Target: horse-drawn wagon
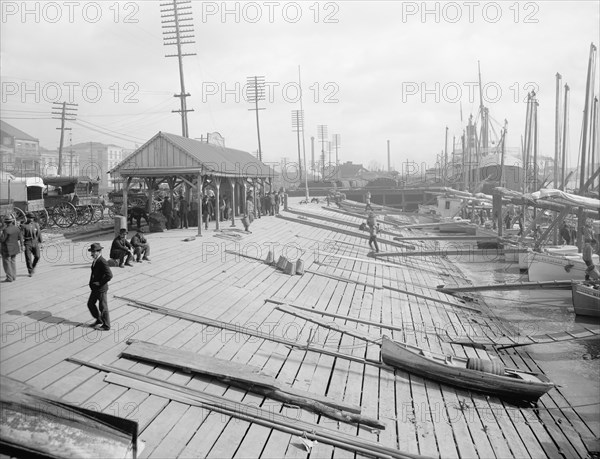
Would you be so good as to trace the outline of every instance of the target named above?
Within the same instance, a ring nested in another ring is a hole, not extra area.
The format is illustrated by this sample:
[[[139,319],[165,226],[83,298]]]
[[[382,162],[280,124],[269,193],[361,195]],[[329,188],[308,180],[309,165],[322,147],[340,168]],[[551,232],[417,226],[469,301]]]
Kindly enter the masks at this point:
[[[85,225],[100,220],[103,215],[104,208],[99,195],[99,185],[98,181],[93,180],[88,177],[45,177],[44,184],[48,186],[47,192],[44,196],[44,203],[49,214],[56,225],[62,228],[68,228],[74,224],[81,225]]]
[[[11,215],[15,219],[17,224],[26,222],[26,213],[32,212],[42,229],[50,225],[49,215],[46,209],[43,196],[44,188],[44,184],[41,178],[37,177],[28,177],[26,178],[11,180],[2,183],[2,192],[3,198],[0,204],[0,214],[5,215]]]

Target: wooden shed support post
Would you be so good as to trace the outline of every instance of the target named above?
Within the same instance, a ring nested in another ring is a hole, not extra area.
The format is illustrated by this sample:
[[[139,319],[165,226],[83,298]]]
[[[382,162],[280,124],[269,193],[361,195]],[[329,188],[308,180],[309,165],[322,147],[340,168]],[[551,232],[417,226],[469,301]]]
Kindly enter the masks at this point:
[[[153,192],[155,184],[155,178],[148,177],[144,178],[147,189],[147,196],[146,209],[145,209],[148,214],[149,215],[152,211],[153,196]]]
[[[214,183],[216,191],[216,207],[215,211],[216,219],[216,230],[220,230],[220,221],[221,217],[220,206],[220,192],[221,178],[219,177],[213,176]]]
[[[128,223],[128,192],[132,179],[132,177],[127,177],[127,178],[123,183],[123,199],[122,212],[125,219],[125,226],[127,229]]]
[[[248,191],[247,182],[244,178],[243,183],[243,194],[242,198],[241,207],[240,205],[243,214],[247,216],[248,215],[247,202],[247,197]]]
[[[199,171],[197,179],[197,192],[198,196],[197,205],[198,218],[197,216],[198,224],[198,231],[197,235],[202,237],[202,226],[203,222],[202,207],[202,201],[204,178]]]
[[[236,193],[235,186],[235,180],[232,178],[230,178],[231,190],[231,227],[235,227],[235,211],[236,207],[235,200],[235,191]]]
[[[254,217],[256,220],[257,216],[257,192],[256,179],[252,179],[252,184],[253,200],[254,209],[253,211]]]

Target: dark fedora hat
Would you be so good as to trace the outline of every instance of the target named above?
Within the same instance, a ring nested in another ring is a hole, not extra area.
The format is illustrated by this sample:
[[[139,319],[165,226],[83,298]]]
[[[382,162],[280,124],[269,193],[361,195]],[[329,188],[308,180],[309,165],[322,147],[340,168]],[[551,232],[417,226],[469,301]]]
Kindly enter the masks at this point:
[[[100,243],[93,243],[88,250],[89,252],[100,251],[103,249],[103,248]]]
[[[26,215],[27,218],[35,218],[35,215],[31,212],[27,212]]]
[[[121,228],[120,231],[120,233],[128,233],[128,230],[125,228]]]

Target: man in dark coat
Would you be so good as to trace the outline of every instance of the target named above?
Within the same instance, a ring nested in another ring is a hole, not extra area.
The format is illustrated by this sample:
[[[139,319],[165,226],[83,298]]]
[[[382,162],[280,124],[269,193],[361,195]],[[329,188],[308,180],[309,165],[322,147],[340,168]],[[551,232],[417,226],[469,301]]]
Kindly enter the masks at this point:
[[[42,234],[41,229],[38,223],[34,221],[34,214],[30,212],[26,213],[27,221],[21,228],[24,244],[24,250],[27,269],[30,277],[34,274],[35,268],[40,258],[40,245],[42,242]]]
[[[140,263],[144,260],[146,261],[150,261],[149,257],[150,248],[149,244],[146,239],[144,235],[144,229],[140,228],[137,232],[132,238],[130,242],[133,247],[137,262]]]
[[[119,235],[113,241],[111,247],[110,254],[110,258],[116,260],[121,268],[125,266],[132,266],[133,254],[133,248],[129,241],[128,242],[126,238],[127,232],[127,228],[121,228]]]
[[[166,219],[166,229],[171,229],[172,227],[172,219],[173,207],[168,197],[165,197],[165,198],[162,205],[162,212]]]
[[[4,219],[6,226],[0,235],[0,252],[2,256],[2,262],[4,270],[6,274],[6,278],[5,282],[13,282],[16,278],[16,256],[20,253],[23,242],[21,231],[14,225],[14,220],[9,216]]]
[[[568,226],[567,222],[563,222],[562,226],[560,230],[560,235],[563,240],[564,240],[564,244],[569,245],[571,241],[571,232]]]
[[[91,253],[93,260],[91,267],[91,274],[89,284],[91,291],[87,305],[91,314],[96,320],[92,327],[103,330],[110,330],[110,320],[107,299],[108,283],[113,277],[111,270],[107,262],[101,255],[102,246],[98,243],[93,243],[88,251]],[[98,301],[98,307],[95,306]]]
[[[183,228],[188,229],[189,224],[188,222],[189,204],[187,200],[185,199],[183,195],[180,196],[179,206],[180,228]]]

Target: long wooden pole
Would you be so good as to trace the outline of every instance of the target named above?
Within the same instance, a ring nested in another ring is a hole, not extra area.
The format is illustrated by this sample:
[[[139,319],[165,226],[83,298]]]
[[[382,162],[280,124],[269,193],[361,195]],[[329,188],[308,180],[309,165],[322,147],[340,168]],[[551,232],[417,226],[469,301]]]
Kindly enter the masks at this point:
[[[117,383],[126,387],[136,388],[142,391],[151,393],[183,403],[204,408],[252,423],[275,429],[283,432],[317,441],[351,451],[355,451],[363,455],[385,458],[410,459],[426,458],[415,454],[405,453],[397,449],[386,447],[377,443],[352,436],[338,430],[331,430],[318,425],[295,419],[254,406],[233,401],[224,397],[211,394],[149,376],[111,366],[94,363],[71,357],[66,360],[74,364],[83,365],[101,371],[122,376],[128,379]],[[109,382],[118,381],[116,378],[110,377]]]
[[[555,113],[555,153],[554,158],[553,181],[553,187],[558,190],[559,184],[559,166],[561,146],[560,144],[561,140],[560,110],[561,96],[561,75],[557,71],[556,76],[556,90]],[[558,244],[558,232],[556,228],[553,232],[553,244]],[[558,216],[555,212],[555,218]]]
[[[566,188],[565,178],[566,170],[566,147],[567,143],[568,121],[568,114],[569,88],[568,84],[565,84],[563,115],[563,120],[562,127],[563,125],[562,140],[561,169],[561,173],[560,190],[564,191]]]
[[[583,122],[583,129],[581,147],[580,174],[579,187],[579,194],[583,196],[584,192],[584,187],[586,180],[586,161],[588,145],[588,139],[589,119],[591,95],[593,91],[593,77],[596,48],[593,43],[590,46],[586,86]],[[577,245],[582,250],[583,234],[585,223],[583,216],[583,210],[581,207],[578,220]]]

